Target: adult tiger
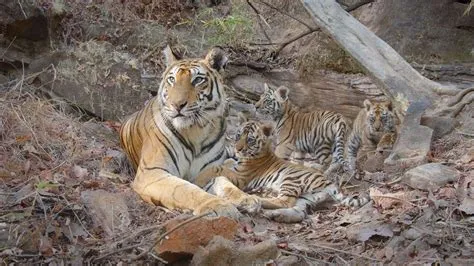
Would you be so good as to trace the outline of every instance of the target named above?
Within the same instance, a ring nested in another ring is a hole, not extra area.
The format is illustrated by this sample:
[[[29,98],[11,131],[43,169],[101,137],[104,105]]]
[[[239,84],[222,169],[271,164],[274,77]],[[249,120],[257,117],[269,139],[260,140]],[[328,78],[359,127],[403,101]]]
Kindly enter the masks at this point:
[[[373,102],[367,99],[363,103],[364,107],[359,112],[353,124],[351,133],[349,135],[345,150],[346,156],[349,166],[354,171],[356,167],[356,159],[359,151],[367,152],[376,150],[380,141],[382,140],[379,149],[387,148],[385,146],[391,147],[395,141],[396,137],[397,125],[399,121],[392,107],[391,101]]]
[[[213,211],[218,215],[236,217],[240,214],[234,204],[253,202],[253,198],[247,198],[230,183],[221,183],[222,189],[229,187],[226,191],[236,191],[237,197],[229,197],[225,199],[207,193],[192,183],[199,172],[210,166],[220,164],[226,159],[225,144],[225,134],[226,127],[225,118],[226,96],[222,79],[220,72],[226,63],[227,59],[223,52],[218,49],[211,50],[204,59],[177,59],[168,45],[164,51],[167,67],[163,74],[157,95],[147,103],[145,107],[131,116],[121,127],[120,136],[122,146],[136,171],[136,175],[132,187],[145,201],[170,208],[191,209],[196,214]]]
[[[278,157],[285,159],[289,158],[291,154],[297,153],[300,157],[308,153],[312,155],[320,165],[327,167],[328,165],[335,166],[339,165],[346,166],[344,158],[344,147],[346,136],[349,132],[350,128],[349,123],[343,115],[329,111],[300,112],[289,100],[289,89],[285,87],[280,87],[274,90],[264,83],[265,90],[256,104],[256,109],[261,113],[270,117],[276,124],[275,131],[277,138],[275,153]],[[331,172],[332,166],[327,171]]]

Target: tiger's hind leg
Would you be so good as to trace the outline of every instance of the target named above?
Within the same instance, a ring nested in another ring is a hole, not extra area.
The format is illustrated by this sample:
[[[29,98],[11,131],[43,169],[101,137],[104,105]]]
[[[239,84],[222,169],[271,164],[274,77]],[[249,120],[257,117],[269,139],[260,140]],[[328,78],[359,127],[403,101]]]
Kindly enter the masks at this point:
[[[339,203],[349,207],[359,207],[364,205],[370,201],[370,197],[368,195],[364,196],[357,197],[353,196],[347,196],[343,194],[340,190],[338,186],[337,186],[333,184],[324,189],[324,193],[325,192],[332,197],[335,201],[339,202]]]
[[[289,208],[293,207],[295,205],[297,198],[292,196],[279,195],[279,196],[272,198],[261,198],[262,206],[265,209],[272,209]]]
[[[282,223],[297,223],[302,221],[307,215],[310,210],[315,209],[319,205],[324,202],[325,202],[331,198],[328,193],[324,191],[316,192],[306,193],[296,200],[295,205],[290,208],[284,208],[272,210],[264,210],[263,214],[270,219]]]

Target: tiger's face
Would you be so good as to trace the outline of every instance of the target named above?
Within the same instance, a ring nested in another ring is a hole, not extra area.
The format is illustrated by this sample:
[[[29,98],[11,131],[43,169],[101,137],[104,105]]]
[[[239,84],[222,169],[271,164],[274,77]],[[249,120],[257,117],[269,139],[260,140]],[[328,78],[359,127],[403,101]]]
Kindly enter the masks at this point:
[[[364,102],[364,106],[366,109],[367,117],[366,115],[367,126],[370,134],[387,133],[391,132],[395,132],[395,122],[394,115],[391,102],[381,102],[373,103],[366,99]]]
[[[285,87],[279,87],[277,90],[270,88],[265,82],[264,87],[264,92],[261,96],[259,100],[255,105],[257,111],[264,115],[269,117],[274,120],[282,116],[284,112],[284,105],[288,100],[289,89]]]
[[[269,144],[269,138],[272,132],[272,127],[255,121],[250,121],[242,124],[238,130],[235,136],[235,145],[234,147],[237,158],[254,158],[267,152]]]
[[[228,60],[221,50],[215,49],[211,50],[204,59],[186,59],[178,60],[168,46],[165,53],[167,68],[163,74],[158,94],[160,102],[161,112],[164,118],[172,122],[173,126],[177,128],[186,128],[196,124],[202,127],[212,122],[212,118],[222,117],[225,109],[225,97],[224,86],[220,72]]]

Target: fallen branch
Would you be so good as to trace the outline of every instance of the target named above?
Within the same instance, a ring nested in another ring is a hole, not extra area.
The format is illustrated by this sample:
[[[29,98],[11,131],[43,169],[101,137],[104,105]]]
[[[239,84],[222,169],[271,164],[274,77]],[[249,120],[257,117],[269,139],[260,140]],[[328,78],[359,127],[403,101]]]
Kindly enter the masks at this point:
[[[310,244],[310,246],[312,246],[316,248],[320,248],[329,250],[345,254],[361,258],[369,260],[374,261],[380,262],[380,260],[373,258],[367,256],[361,255],[347,251],[342,250],[326,246],[313,244]]]
[[[266,31],[265,30],[265,29],[261,22],[262,21],[269,27],[270,27],[269,25],[258,10],[250,1],[251,0],[246,0],[247,3],[252,9],[256,14],[259,19],[260,20],[257,20],[258,23],[263,32],[263,33],[267,40],[271,42],[271,40]]]

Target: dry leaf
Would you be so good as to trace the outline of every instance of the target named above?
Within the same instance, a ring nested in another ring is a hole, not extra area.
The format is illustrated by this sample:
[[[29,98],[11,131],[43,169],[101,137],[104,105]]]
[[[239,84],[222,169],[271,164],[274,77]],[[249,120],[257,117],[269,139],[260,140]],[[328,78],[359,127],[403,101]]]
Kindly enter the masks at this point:
[[[418,191],[404,191],[393,193],[384,193],[379,190],[375,188],[369,188],[370,197],[374,200],[374,203],[384,209],[392,208],[397,205],[411,205],[410,202],[415,199],[419,198],[422,194]]]
[[[41,254],[42,255],[48,257],[53,255],[53,249],[51,241],[48,236],[41,236],[40,241],[39,250]]]
[[[31,161],[29,160],[27,160],[24,165],[24,169],[23,169],[25,174],[27,174],[31,168]]]
[[[359,241],[364,242],[368,240],[373,236],[377,236],[375,235],[386,237],[391,237],[393,236],[393,232],[388,225],[384,224],[380,224],[373,228],[368,228],[370,227],[363,228],[359,231],[358,238]]]

